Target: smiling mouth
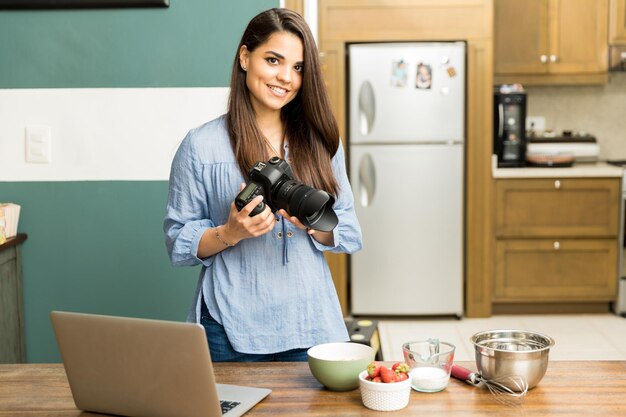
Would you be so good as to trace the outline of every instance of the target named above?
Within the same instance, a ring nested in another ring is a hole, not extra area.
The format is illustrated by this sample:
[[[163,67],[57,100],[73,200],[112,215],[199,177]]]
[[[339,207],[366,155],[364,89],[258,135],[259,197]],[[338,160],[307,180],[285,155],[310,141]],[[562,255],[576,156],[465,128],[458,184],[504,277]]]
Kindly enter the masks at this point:
[[[283,96],[287,94],[288,90],[287,89],[271,85],[268,85],[269,89],[279,96]]]

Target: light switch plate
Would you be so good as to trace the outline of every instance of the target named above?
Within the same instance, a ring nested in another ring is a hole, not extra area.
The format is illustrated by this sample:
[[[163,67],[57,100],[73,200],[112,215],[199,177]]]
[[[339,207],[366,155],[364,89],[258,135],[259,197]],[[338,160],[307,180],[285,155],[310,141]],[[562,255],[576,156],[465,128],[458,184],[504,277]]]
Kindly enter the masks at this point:
[[[27,126],[26,129],[25,139],[26,145],[26,162],[31,163],[51,163],[51,130],[49,126],[37,125]]]

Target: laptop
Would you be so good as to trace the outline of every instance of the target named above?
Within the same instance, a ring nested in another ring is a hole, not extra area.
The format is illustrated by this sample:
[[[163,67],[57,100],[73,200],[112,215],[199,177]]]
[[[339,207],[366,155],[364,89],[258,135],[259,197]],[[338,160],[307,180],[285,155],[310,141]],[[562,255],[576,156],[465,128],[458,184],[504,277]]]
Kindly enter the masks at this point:
[[[214,417],[222,415],[229,417],[241,416],[269,394],[269,389],[220,384],[216,383],[204,328],[200,324],[53,311],[51,318],[57,341],[75,404],[80,410],[137,417]]]

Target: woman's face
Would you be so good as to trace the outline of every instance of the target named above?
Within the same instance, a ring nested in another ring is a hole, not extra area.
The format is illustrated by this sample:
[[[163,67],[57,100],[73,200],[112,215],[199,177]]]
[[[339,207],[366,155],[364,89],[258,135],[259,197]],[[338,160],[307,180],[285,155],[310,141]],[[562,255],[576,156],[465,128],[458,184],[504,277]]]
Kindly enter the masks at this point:
[[[240,48],[240,64],[246,71],[246,84],[249,90],[250,98],[255,112],[259,115],[263,113],[279,111],[296,96],[302,84],[303,59],[303,44],[300,38],[289,32],[276,32],[264,43],[259,45],[254,51],[250,52],[245,45]]]

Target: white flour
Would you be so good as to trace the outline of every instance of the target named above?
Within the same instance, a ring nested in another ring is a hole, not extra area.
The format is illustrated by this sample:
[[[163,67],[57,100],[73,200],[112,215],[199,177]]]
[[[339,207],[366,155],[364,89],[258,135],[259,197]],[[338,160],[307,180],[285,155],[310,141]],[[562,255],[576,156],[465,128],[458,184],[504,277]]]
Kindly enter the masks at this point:
[[[433,367],[418,367],[411,370],[410,373],[412,380],[412,387],[416,390],[420,391],[433,392],[443,390],[448,384],[449,378],[449,374],[441,368]]]

